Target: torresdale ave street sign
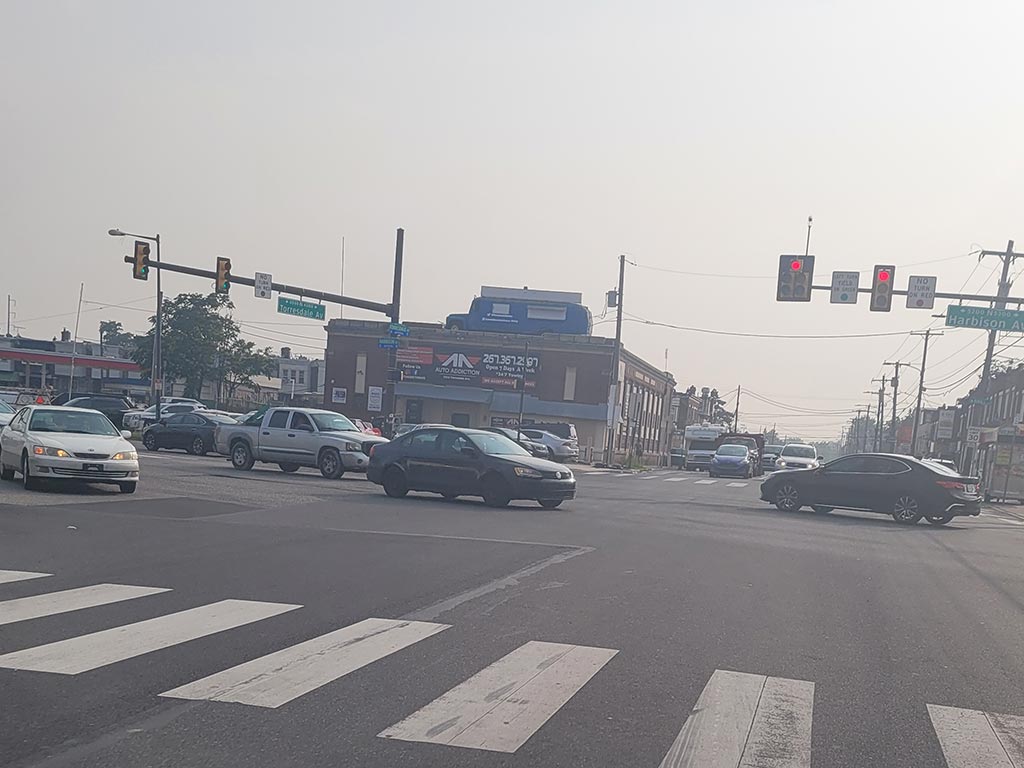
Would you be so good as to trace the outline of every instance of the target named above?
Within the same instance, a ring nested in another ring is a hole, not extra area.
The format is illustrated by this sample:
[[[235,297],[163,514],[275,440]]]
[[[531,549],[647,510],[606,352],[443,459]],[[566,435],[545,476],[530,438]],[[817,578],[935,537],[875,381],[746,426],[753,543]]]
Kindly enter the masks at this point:
[[[1006,332],[1024,333],[1024,311],[955,305],[950,305],[946,312],[945,326],[973,328]]]
[[[325,305],[306,302],[281,296],[279,296],[277,310],[280,313],[318,320],[325,320]]]

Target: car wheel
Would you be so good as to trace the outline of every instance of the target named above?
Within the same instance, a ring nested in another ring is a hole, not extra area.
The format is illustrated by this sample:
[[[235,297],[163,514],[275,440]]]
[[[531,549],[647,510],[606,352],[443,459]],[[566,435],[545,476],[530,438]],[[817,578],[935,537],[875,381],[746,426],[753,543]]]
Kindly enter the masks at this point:
[[[251,450],[247,443],[243,441],[237,441],[231,448],[231,461],[234,468],[243,471],[251,470],[255,463],[255,459]]]
[[[202,456],[208,452],[205,443],[202,437],[197,435],[190,444],[188,452],[193,455]]]
[[[337,450],[330,448],[326,448],[321,453],[318,462],[318,467],[323,477],[330,479],[338,479],[343,475],[344,470],[340,455]]]
[[[954,515],[950,514],[944,514],[940,515],[926,515],[925,518],[931,524],[937,526],[942,526],[947,524],[953,519]]]
[[[157,443],[155,435],[150,432],[146,432],[143,437],[143,444],[146,449],[150,451],[155,451],[159,449]]]
[[[391,467],[384,473],[383,482],[383,487],[385,492],[389,497],[396,498],[401,498],[407,495],[409,491],[408,485],[403,471],[396,467]]]
[[[556,459],[554,451],[551,447],[547,447],[547,456],[548,460],[552,461],[556,461]]]
[[[812,508],[815,513],[822,514],[827,514],[834,510],[832,507],[820,505],[812,505]]]
[[[497,508],[504,507],[508,505],[511,499],[507,484],[504,480],[496,476],[492,476],[485,479],[483,486],[483,498],[485,503],[489,506]]]
[[[922,516],[918,502],[915,497],[908,495],[901,495],[896,500],[893,506],[892,516],[897,523],[908,525],[916,524],[920,520]]]
[[[279,463],[279,467],[283,472],[288,473],[292,473],[297,472],[300,468],[300,464],[288,463]]]
[[[543,508],[550,509],[554,509],[560,506],[563,500],[559,499],[541,499],[537,501]]]
[[[798,489],[791,484],[786,483],[777,490],[775,497],[775,505],[780,511],[793,512],[799,510],[802,506]]]
[[[120,483],[119,486],[120,492],[123,494],[132,494],[136,492],[137,486],[137,482],[132,482],[130,483]]]
[[[22,458],[21,468],[22,476],[22,485],[25,490],[34,490],[38,488],[38,482],[30,473],[28,456],[25,454]]]

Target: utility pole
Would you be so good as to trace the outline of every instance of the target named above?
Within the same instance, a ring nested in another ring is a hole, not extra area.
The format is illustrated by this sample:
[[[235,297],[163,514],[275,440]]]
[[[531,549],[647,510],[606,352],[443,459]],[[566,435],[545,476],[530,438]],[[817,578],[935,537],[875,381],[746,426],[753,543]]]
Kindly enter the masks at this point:
[[[862,441],[858,451],[862,453],[866,451],[867,438],[868,436],[867,426],[871,421],[871,405],[869,404],[866,410],[866,420],[864,424],[865,427]]]
[[[873,379],[872,382],[880,382],[880,387],[877,393],[878,400],[877,421],[875,439],[875,452],[881,452],[884,447],[883,439],[885,404],[884,396],[885,392],[885,387],[887,379],[884,373],[881,379]]]
[[[923,332],[911,332],[911,335],[924,337],[924,342],[917,398],[915,410],[911,444],[911,455],[917,455],[917,444],[918,432],[921,419],[921,411],[923,394],[925,390],[924,384],[927,361],[928,346],[931,335],[943,335],[943,332],[937,332],[931,329],[927,329]]]
[[[738,420],[739,416],[739,412],[741,392],[741,387],[739,384],[737,387],[737,397],[736,404],[734,412],[734,420],[733,431],[738,433],[739,427]]]
[[[522,435],[521,431],[524,414],[526,379],[527,370],[529,363],[529,341],[527,340],[525,344],[523,364],[520,369],[521,371],[521,379],[518,383],[520,387],[519,408],[517,426],[517,442],[522,442]]]
[[[853,427],[853,438],[854,452],[858,452],[863,425],[861,421],[861,415],[863,411],[862,407],[858,407],[856,412],[857,414]]]
[[[895,366],[895,371],[893,376],[890,380],[890,384],[893,388],[892,405],[891,425],[892,441],[892,452],[896,453],[898,449],[898,439],[897,435],[898,425],[898,415],[897,411],[898,399],[899,375],[900,366],[904,364],[900,361],[890,362],[886,361],[883,365],[891,365]]]
[[[625,265],[626,257],[622,253],[619,258],[619,265],[618,288],[616,298],[616,305],[617,309],[615,339],[610,376],[608,403],[607,424],[608,431],[605,454],[605,465],[611,465],[614,452],[614,443],[617,424],[615,409],[618,401],[619,370],[621,353],[621,343],[622,313]]]
[[[11,336],[12,312],[12,298],[11,294],[7,294],[7,329],[6,334],[9,338]]]
[[[397,228],[396,233],[392,300],[390,306],[389,320],[394,324],[400,324],[400,311],[404,257],[404,228]],[[387,373],[389,394],[388,401],[389,407],[385,412],[386,424],[388,437],[393,437],[397,416],[397,388],[399,375],[397,365],[397,350],[391,347],[388,351]]]
[[[999,256],[1002,260],[1002,271],[997,293],[998,298],[1004,298],[1008,296],[1012,284],[1009,280],[1009,270],[1014,260],[1024,254],[1014,252],[1014,241],[1010,239],[1005,252],[982,250],[981,257],[991,255]],[[982,388],[987,391],[989,378],[997,333],[998,332],[990,329],[982,377]],[[1006,307],[1006,302],[997,300],[994,304],[996,308],[1002,309]]]

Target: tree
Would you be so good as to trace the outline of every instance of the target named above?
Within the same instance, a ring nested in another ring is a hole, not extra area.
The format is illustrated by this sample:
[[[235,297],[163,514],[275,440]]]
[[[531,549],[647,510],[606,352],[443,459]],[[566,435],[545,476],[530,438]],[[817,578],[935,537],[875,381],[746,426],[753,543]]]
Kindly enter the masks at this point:
[[[101,347],[106,346],[118,346],[128,351],[133,347],[135,335],[124,331],[122,325],[119,321],[111,320],[106,321],[101,321],[99,328],[99,339]]]
[[[277,364],[270,348],[257,348],[254,343],[240,338],[235,338],[228,348],[219,354],[221,381],[226,390],[224,394],[227,399],[233,399],[238,387],[244,385],[255,389],[254,376],[269,376],[276,373]]]

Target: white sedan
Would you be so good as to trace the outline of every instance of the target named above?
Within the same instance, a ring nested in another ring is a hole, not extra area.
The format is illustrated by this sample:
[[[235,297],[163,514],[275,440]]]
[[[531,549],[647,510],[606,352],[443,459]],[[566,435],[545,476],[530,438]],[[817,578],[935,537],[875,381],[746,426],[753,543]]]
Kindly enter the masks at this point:
[[[41,480],[75,480],[118,485],[122,493],[134,493],[139,479],[139,466],[136,448],[126,439],[131,433],[117,430],[106,416],[95,410],[41,405],[21,408],[13,419],[0,433],[0,479],[13,480],[17,471],[21,473],[24,487],[28,490],[35,489]]]

